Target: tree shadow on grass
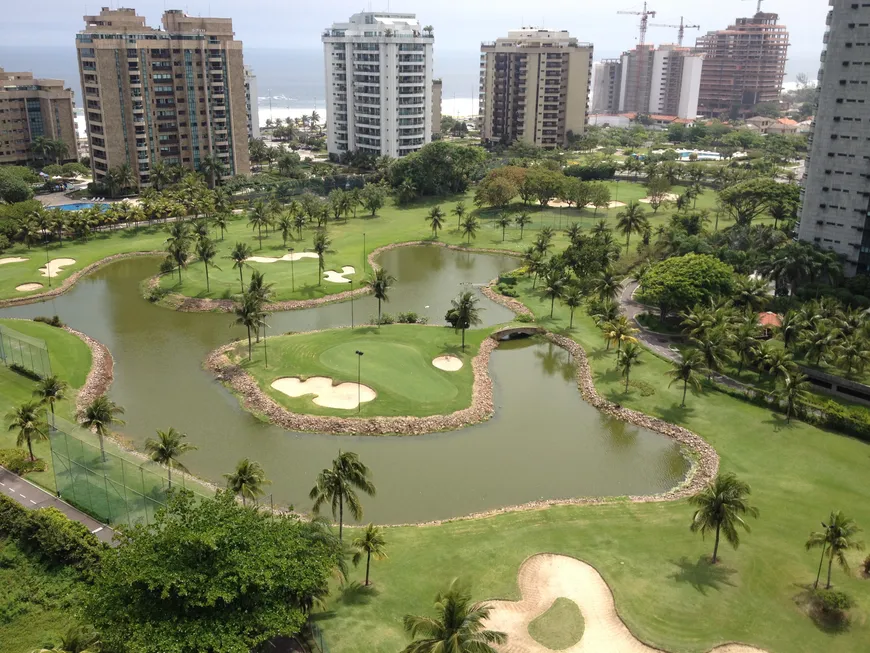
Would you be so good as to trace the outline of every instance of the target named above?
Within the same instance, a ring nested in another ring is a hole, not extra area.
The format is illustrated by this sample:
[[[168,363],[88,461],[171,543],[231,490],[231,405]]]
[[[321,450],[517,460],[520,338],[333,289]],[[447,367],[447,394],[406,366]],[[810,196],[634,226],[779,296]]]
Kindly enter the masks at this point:
[[[723,585],[735,586],[729,579],[737,570],[720,564],[713,565],[707,555],[702,555],[694,563],[685,557],[675,561],[671,561],[678,569],[669,577],[678,583],[690,583],[695,590],[704,595],[711,589],[719,591]]]
[[[593,360],[601,360],[605,358],[611,354],[611,350],[608,350],[604,347],[600,347],[595,349],[587,350],[587,357]]]
[[[372,598],[379,596],[379,592],[374,585],[370,585],[366,586],[358,581],[353,581],[342,586],[339,590],[337,598],[342,604],[347,606],[362,605],[368,604]]]
[[[794,421],[788,422],[784,416],[776,413],[771,413],[769,419],[763,421],[762,423],[771,426],[774,432],[780,432],[784,430],[794,429],[796,426]]]
[[[805,585],[796,585],[800,590],[794,597],[795,604],[799,606],[809,617],[817,628],[825,633],[835,635],[847,633],[851,628],[851,621],[847,613],[829,613],[822,610],[814,599],[814,590],[811,584]],[[819,587],[824,587],[824,577]]]
[[[454,343],[456,344],[443,343],[440,347],[440,351],[441,355],[451,355],[460,356],[468,350],[467,346],[465,351],[462,349],[461,342]]]
[[[659,413],[662,419],[668,422],[676,424],[684,422],[689,418],[695,415],[695,408],[691,405],[682,406],[675,401],[669,408],[660,409]]]

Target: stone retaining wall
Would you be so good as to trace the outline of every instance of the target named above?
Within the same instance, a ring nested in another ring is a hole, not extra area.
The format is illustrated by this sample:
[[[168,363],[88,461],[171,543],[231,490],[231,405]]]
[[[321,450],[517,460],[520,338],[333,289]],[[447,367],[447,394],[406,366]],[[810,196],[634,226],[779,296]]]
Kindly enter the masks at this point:
[[[295,413],[283,407],[262,390],[256,380],[239,366],[230,360],[228,353],[236,347],[236,343],[231,343],[214,351],[206,358],[205,367],[215,373],[218,379],[240,395],[246,408],[267,417],[269,421],[291,431],[300,431],[356,435],[415,435],[463,428],[489,419],[494,411],[492,391],[492,381],[488,373],[489,356],[499,343],[488,337],[482,342],[478,354],[471,360],[474,377],[471,406],[448,415],[364,418],[320,416]]]
[[[60,295],[70,290],[77,281],[84,276],[108,264],[122,259],[146,256],[165,256],[165,252],[157,251],[145,251],[116,254],[97,261],[74,273],[62,281],[60,285],[47,291],[35,294],[4,299],[0,299],[0,308],[43,301]]]
[[[113,380],[113,358],[105,345],[85,334],[65,325],[64,330],[74,335],[86,343],[91,351],[92,357],[91,367],[84,385],[80,390],[76,399],[76,413],[80,412],[95,399],[107,392]]]

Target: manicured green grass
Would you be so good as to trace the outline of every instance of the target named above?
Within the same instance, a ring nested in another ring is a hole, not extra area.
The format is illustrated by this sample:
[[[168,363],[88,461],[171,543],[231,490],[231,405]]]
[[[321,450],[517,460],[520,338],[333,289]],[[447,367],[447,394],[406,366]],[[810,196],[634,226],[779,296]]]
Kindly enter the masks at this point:
[[[462,351],[460,336],[450,328],[418,325],[387,325],[380,327],[364,327],[353,329],[336,329],[316,333],[279,336],[268,339],[268,369],[265,365],[262,343],[257,347],[252,361],[241,358],[247,370],[271,397],[293,412],[319,415],[356,416],[420,416],[448,414],[470,405],[473,376],[471,363],[488,331],[478,330],[466,332],[466,349]],[[371,388],[378,394],[375,400],[362,404],[360,412],[323,407],[314,403],[312,394],[293,398],[270,387],[277,378],[292,376],[304,377],[323,376],[332,378],[334,383],[357,381],[358,362],[360,366],[362,384]],[[432,366],[432,359],[442,355],[458,356],[463,362],[463,368],[454,372],[443,371]],[[236,352],[236,358],[247,356],[247,342],[240,342]],[[364,353],[360,362],[355,354],[358,350]]]
[[[567,598],[558,598],[547,611],[532,621],[528,627],[529,633],[533,639],[550,650],[562,650],[574,645],[581,639],[585,627],[583,617],[577,604]]]
[[[421,200],[407,207],[397,207],[391,200],[372,218],[363,208],[357,211],[358,217],[326,224],[331,246],[325,257],[326,269],[340,271],[343,266],[353,266],[356,272],[348,277],[357,288],[369,272],[365,254],[390,243],[429,239],[432,234],[425,217],[431,207],[439,205],[445,213],[445,227],[438,235],[438,241],[456,245],[466,244],[452,212],[458,202],[463,200],[468,210],[474,210],[473,189],[464,195]],[[194,297],[229,298],[241,291],[238,269],[233,268],[229,255],[236,242],[244,242],[251,246],[255,256],[281,258],[291,246],[297,253],[311,248],[314,230],[306,227],[300,236],[295,232],[285,245],[279,232],[263,233],[262,246],[255,230],[249,228],[246,215],[235,215],[222,241],[216,229],[213,233],[218,245],[217,267],[209,270],[209,291],[203,265],[193,260],[179,282],[177,274],[163,277],[160,285],[175,292]],[[525,228],[522,240],[516,225],[506,229],[505,240],[495,222],[498,212],[493,210],[479,212],[481,225],[478,234],[467,246],[471,248],[492,248],[521,252],[531,244],[537,231],[545,225],[563,229],[575,221],[588,231],[601,218],[614,228],[620,208],[605,210],[527,206],[517,202],[510,209],[529,211],[534,222]],[[56,286],[75,271],[113,254],[141,251],[164,251],[167,234],[164,224],[136,229],[118,229],[101,233],[85,242],[65,241],[62,246],[53,243],[48,249],[49,258],[73,258],[76,263],[64,269],[53,281]],[[249,263],[244,272],[246,283],[252,269],[260,270],[274,286],[276,300],[311,299],[348,290],[350,285],[320,280],[316,258],[293,262]],[[28,262],[0,265],[0,298],[19,297],[48,290],[47,280],[37,270],[45,264],[46,252],[39,246],[29,250],[23,245],[17,245],[3,253],[0,257],[26,257]],[[613,199],[625,202],[646,197],[646,188],[641,182],[607,182]],[[667,223],[674,210],[673,206],[662,206],[656,215],[645,205],[653,229]],[[708,189],[698,198],[697,207],[712,210],[715,206],[715,193]],[[38,282],[46,286],[39,291],[24,293],[15,290],[15,286],[29,282]],[[561,230],[553,241],[557,251],[568,243]],[[731,224],[722,217],[719,229]],[[672,192],[681,193],[685,188],[677,186]]]
[[[67,419],[74,420],[75,398],[78,390],[84,385],[91,366],[91,351],[81,339],[61,329],[42,323],[22,320],[0,319],[0,325],[32,337],[43,339],[48,346],[52,372],[69,384],[70,390],[66,398],[55,405],[56,414]],[[26,401],[32,401],[37,382],[0,364],[0,415],[3,419],[0,431],[0,449],[14,448],[17,434],[9,431],[5,416],[16,407]],[[50,489],[55,489],[50,452],[48,442],[42,441],[34,444],[34,454],[46,462],[47,468],[42,472],[34,472],[27,475],[28,479]]]
[[[598,391],[607,398],[691,429],[706,438],[720,453],[722,470],[732,471],[752,486],[752,502],[761,511],[736,551],[723,544],[721,563],[712,568],[707,561],[713,544],[688,530],[693,509],[686,501],[637,504],[617,501],[608,505],[552,508],[434,526],[391,528],[385,532],[390,557],[373,565],[374,590],[369,597],[338,593],[318,618],[332,653],[392,653],[408,643],[400,623],[404,614],[430,614],[432,597],[458,575],[471,586],[475,600],[494,598],[519,599],[515,576],[523,560],[536,553],[551,552],[574,556],[596,566],[613,590],[618,611],[633,633],[645,642],[672,652],[700,652],[727,641],[741,641],[778,653],[832,651],[856,653],[866,651],[870,640],[870,583],[856,572],[865,552],[849,552],[852,575],[834,570],[834,583],[856,600],[849,627],[840,634],[820,629],[799,604],[806,587],[815,578],[819,552],[806,553],[803,543],[833,509],[842,509],[867,531],[870,527],[870,501],[866,482],[869,445],[792,420],[788,426],[783,416],[714,391],[688,396],[686,408],[680,408],[680,387],[668,387],[668,363],[646,352],[631,377],[654,386],[656,393],[645,397],[637,390],[624,391],[622,380],[593,321],[578,310],[573,330],[567,332],[568,310],[558,304],[554,318],[549,319],[549,301],[530,292],[530,283],[522,281],[519,289],[544,326],[570,335],[586,348]],[[352,580],[362,580],[358,570]]]
[[[69,567],[49,567],[37,561],[35,557],[22,552],[17,544],[0,536],[0,587],[4,587],[0,596],[0,653],[24,653],[45,647],[50,648],[60,643],[60,638],[67,628],[76,624],[76,613],[81,605],[82,594],[86,589],[77,572]]]

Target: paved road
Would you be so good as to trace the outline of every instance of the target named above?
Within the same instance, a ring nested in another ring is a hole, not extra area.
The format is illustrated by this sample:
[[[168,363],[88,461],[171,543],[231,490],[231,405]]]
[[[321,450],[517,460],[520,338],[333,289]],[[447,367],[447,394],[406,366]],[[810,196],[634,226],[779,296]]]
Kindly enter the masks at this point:
[[[69,519],[82,523],[103,542],[112,543],[114,532],[110,527],[100,522],[56,497],[52,494],[0,466],[0,492],[14,499],[20,504],[29,509],[48,507],[56,508],[66,515]]]

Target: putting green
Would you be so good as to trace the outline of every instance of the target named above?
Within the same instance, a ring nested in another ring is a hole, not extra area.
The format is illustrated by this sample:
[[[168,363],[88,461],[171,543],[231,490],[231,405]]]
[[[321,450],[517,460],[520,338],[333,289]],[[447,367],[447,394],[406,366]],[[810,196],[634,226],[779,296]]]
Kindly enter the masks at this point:
[[[283,377],[329,377],[335,383],[357,383],[358,365],[360,382],[375,391],[377,399],[362,404],[359,415],[363,417],[386,416],[424,416],[446,414],[468,407],[471,403],[473,380],[471,361],[488,331],[471,331],[466,333],[466,350],[461,350],[461,337],[450,328],[418,325],[391,325],[380,327],[366,327],[280,336],[268,339],[268,369],[265,365],[262,346],[257,347],[251,362],[243,358],[247,353],[246,343],[241,343],[233,355],[256,380],[262,390],[291,412],[317,415],[348,416],[347,410],[316,405],[311,394],[293,398],[271,387],[274,381]],[[457,356],[463,363],[461,370],[450,372],[432,366],[432,359],[444,355]],[[361,358],[356,351],[364,352]]]

